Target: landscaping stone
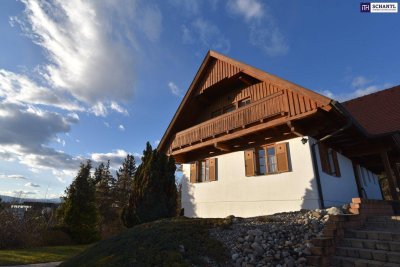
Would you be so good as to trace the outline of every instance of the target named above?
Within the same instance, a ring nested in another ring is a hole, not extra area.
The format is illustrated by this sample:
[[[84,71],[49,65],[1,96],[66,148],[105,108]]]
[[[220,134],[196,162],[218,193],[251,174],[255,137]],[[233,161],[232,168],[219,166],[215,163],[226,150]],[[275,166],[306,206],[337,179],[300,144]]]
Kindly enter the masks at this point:
[[[342,214],[340,209],[331,209],[324,210],[303,210],[296,212],[281,213],[267,216],[262,216],[250,218],[235,218],[231,216],[232,225],[228,228],[215,228],[210,231],[211,236],[219,240],[227,247],[230,252],[232,262],[231,266],[252,266],[256,267],[271,266],[281,266],[290,267],[307,265],[306,256],[311,255],[311,239],[322,236],[322,231],[326,222],[329,218],[329,214]]]

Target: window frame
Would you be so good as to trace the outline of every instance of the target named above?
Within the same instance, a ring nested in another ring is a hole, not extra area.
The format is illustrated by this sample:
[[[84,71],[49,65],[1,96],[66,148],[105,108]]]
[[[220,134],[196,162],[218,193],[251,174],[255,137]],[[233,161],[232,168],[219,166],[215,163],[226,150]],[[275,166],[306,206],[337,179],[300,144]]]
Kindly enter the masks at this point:
[[[248,97],[241,99],[238,101],[237,102],[237,108],[241,108],[246,106],[250,104],[251,104],[251,97]],[[244,103],[244,105],[241,105],[241,103]]]
[[[246,176],[250,177],[252,176],[256,176],[269,175],[278,174],[286,172],[290,172],[291,170],[289,166],[290,155],[288,150],[289,142],[283,142],[281,143],[275,143],[258,146],[247,150],[243,152],[246,152],[252,150],[254,151],[254,175],[248,175],[246,169]],[[283,162],[286,166],[285,170],[280,170],[277,153],[278,149],[277,148],[283,145],[286,147],[285,150],[285,157]],[[270,158],[271,154],[268,150],[272,148],[274,149],[273,158],[274,156],[274,171],[271,171],[271,167]],[[263,151],[264,156],[262,162],[260,162],[260,151]],[[265,173],[261,173],[261,166],[265,166]],[[259,164],[263,162],[265,164]],[[246,161],[246,155],[245,158]]]
[[[325,173],[331,176],[333,176],[339,178],[341,177],[340,166],[338,158],[337,153],[335,150],[330,147],[329,147],[324,144],[320,143],[318,144],[319,150],[320,162],[321,166],[321,170]]]
[[[217,158],[206,158],[204,159],[198,160],[191,163],[190,164],[190,182],[193,183],[200,183],[217,181],[218,180],[217,175]]]

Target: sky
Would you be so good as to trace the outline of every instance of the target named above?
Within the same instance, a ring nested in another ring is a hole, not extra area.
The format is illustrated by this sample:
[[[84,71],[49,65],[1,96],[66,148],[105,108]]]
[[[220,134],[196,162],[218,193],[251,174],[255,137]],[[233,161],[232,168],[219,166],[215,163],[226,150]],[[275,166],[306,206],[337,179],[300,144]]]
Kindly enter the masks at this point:
[[[156,147],[207,52],[211,49],[338,100],[342,101],[400,84],[400,13],[390,14],[360,13],[360,1],[329,1],[309,0],[305,1],[251,0],[142,0],[47,0],[3,0],[0,6],[0,194],[33,198],[58,198],[74,178],[81,162],[91,159],[94,166],[109,159],[114,172],[129,152],[139,159],[147,141]]]

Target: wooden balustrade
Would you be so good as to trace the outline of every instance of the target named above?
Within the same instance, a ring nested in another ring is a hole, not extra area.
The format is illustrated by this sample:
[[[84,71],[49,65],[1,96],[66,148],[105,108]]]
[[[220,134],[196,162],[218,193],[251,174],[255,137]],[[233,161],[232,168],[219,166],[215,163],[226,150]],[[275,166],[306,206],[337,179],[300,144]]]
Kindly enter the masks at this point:
[[[231,131],[248,125],[256,122],[260,122],[265,119],[284,113],[288,112],[288,106],[285,100],[285,96],[283,91],[276,93],[243,107],[239,108],[232,112],[224,114],[184,130],[177,133],[171,145],[172,150],[198,142],[208,138],[216,137],[214,136],[228,133]]]

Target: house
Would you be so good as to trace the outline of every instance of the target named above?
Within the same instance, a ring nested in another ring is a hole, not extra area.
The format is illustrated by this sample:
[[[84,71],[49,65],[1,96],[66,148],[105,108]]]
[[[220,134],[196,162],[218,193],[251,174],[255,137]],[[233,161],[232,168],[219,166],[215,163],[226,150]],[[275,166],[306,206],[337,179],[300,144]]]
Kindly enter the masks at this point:
[[[392,199],[398,199],[397,184],[398,174],[392,172],[396,162],[400,162],[399,115],[395,128],[384,129],[385,134],[381,134],[379,125],[372,122],[375,118],[364,115],[363,103],[370,100],[357,99],[343,104],[298,85],[237,61],[213,51],[209,50],[157,148],[174,157],[177,162],[182,164],[182,206],[186,217],[224,217],[230,215],[246,217],[270,214],[278,212],[329,207],[349,203],[353,197],[366,197],[372,199],[383,199],[377,175],[387,171],[387,178],[390,182]],[[400,102],[390,103],[398,107]]]

